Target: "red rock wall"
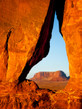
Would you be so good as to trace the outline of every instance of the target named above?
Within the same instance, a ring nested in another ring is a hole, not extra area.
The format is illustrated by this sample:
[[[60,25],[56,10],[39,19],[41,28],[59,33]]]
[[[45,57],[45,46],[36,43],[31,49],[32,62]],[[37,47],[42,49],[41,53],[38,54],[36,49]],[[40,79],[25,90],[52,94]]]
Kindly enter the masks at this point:
[[[82,1],[80,0],[76,1],[78,0],[66,0],[64,14],[62,29],[62,31],[63,37],[65,41],[67,54],[69,63],[69,67],[70,77],[71,79],[69,80],[73,83],[71,84],[75,84],[75,87],[82,89]]]
[[[36,46],[36,44],[38,40],[41,28],[47,13],[48,8],[50,0],[34,0],[36,1],[32,0],[31,1],[27,0],[0,0],[0,64],[1,62],[0,69],[0,80],[4,80],[11,81],[17,80],[23,69],[26,63],[31,57],[32,56]],[[10,30],[11,32],[11,33],[10,37],[8,41],[8,57],[6,56],[5,45],[7,39],[7,35]]]

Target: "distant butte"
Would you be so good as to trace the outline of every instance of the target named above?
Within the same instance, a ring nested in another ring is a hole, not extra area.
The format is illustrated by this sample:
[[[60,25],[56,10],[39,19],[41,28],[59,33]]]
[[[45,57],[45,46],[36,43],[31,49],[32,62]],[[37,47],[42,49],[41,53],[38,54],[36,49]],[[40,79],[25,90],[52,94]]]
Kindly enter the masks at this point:
[[[65,73],[62,71],[58,71],[54,72],[40,72],[35,74],[33,78],[30,79],[33,80],[40,80],[53,81],[65,81],[69,80],[69,76],[68,78]]]

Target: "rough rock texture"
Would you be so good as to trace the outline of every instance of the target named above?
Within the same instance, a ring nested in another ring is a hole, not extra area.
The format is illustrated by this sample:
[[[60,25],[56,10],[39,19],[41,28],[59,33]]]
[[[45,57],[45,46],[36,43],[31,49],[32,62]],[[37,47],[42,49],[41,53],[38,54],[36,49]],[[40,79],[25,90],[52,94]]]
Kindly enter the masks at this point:
[[[72,85],[71,87],[71,89],[74,88],[74,90],[80,89],[79,90],[79,91],[82,90],[82,2],[81,0],[75,1],[77,0],[66,0],[64,14],[62,29],[63,38],[64,38],[66,45],[66,49],[69,63],[70,79],[68,86],[67,86],[68,88],[69,84]],[[72,86],[74,85],[74,86],[73,88]]]
[[[33,80],[41,80],[54,81],[65,81],[69,79],[70,78],[65,76],[67,75],[62,71],[58,71],[54,72],[40,72],[35,74],[33,78],[30,79]]]
[[[50,95],[54,93],[53,92],[48,90],[44,90],[42,89],[40,90],[36,84],[32,81],[25,81],[19,85],[18,86],[16,85],[17,81],[13,82],[13,84],[8,82],[9,83],[5,82],[2,82],[0,85],[0,89],[3,89],[1,90],[0,91],[0,109],[36,109],[34,108],[39,109],[46,108],[48,105],[50,108],[51,104]]]
[[[82,35],[82,26],[81,28],[82,22],[82,0],[50,0],[50,6],[49,4],[49,0],[0,0],[0,82],[0,95],[0,109],[34,109],[32,108],[41,109],[81,109],[82,107]],[[55,93],[51,91],[43,89],[39,89],[37,85],[34,82],[30,81],[24,81],[27,73],[29,72],[30,68],[44,57],[46,56],[49,50],[49,41],[51,37],[51,33],[53,24],[54,14],[54,13],[56,9],[58,20],[59,20],[60,28],[64,39],[66,44],[66,48],[69,62],[70,75],[70,79],[67,86],[64,90],[59,91]],[[64,18],[63,16],[63,12],[64,1],[65,1]],[[63,26],[62,23],[62,17],[63,19]],[[62,24],[62,28],[61,30],[61,26]]]
[[[8,81],[12,81],[17,80],[21,73],[23,69],[24,68],[26,63],[31,57],[32,56],[36,46],[36,44],[38,40],[41,28],[46,16],[49,4],[49,0],[29,0],[0,0],[0,80],[4,80],[3,81],[6,79]],[[8,40],[7,39],[8,33],[10,36]],[[8,41],[7,44],[6,46],[6,41]],[[11,30],[11,34],[9,34],[10,32]],[[7,51],[6,49],[7,46]]]
[[[63,20],[62,31],[63,37],[65,41],[67,54],[69,63],[70,79],[65,89],[68,93],[69,92],[70,97],[69,98],[71,102],[71,98],[73,98],[75,102],[75,99],[77,103],[78,99],[80,99],[81,103],[81,109],[82,107],[82,1],[80,0],[76,1],[78,0],[66,0],[65,4],[64,15]],[[70,106],[69,108],[71,108],[71,103]],[[75,106],[78,108],[80,107]]]
[[[78,96],[75,96],[75,95],[71,90],[71,93],[70,93],[66,91],[61,90],[57,92],[54,92],[49,90],[43,89],[39,89],[37,85],[32,81],[24,80],[26,81],[24,81],[18,85],[17,86],[18,81],[12,82],[1,82],[0,85],[0,109],[81,109],[82,104],[80,103],[82,102],[80,97],[77,97],[80,96],[80,92],[79,94],[77,90],[76,94]]]

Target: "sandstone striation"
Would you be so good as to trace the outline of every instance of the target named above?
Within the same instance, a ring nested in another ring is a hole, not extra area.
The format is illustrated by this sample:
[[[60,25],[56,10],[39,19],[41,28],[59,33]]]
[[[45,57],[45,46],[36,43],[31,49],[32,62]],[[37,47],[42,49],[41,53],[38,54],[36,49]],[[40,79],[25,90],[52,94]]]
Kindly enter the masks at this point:
[[[82,26],[81,28],[82,22],[82,0],[60,0],[62,1],[56,0],[0,0],[0,109],[54,109],[81,109],[82,107],[82,35]],[[25,78],[32,66],[34,65],[47,55],[49,50],[49,41],[50,41],[53,24],[55,10],[57,13],[57,17],[59,21],[59,25],[61,34],[62,34],[66,44],[66,49],[69,62],[70,78],[68,84],[64,90],[61,90],[57,92],[56,93],[45,89],[39,89],[39,88],[33,81],[25,80]],[[65,7],[64,5],[65,2]]]

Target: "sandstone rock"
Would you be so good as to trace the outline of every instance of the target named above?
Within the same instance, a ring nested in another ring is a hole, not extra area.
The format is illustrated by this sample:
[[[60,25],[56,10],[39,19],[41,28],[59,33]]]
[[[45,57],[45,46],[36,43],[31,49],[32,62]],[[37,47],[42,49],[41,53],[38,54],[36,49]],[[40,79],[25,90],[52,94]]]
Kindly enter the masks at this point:
[[[0,109],[36,109],[34,108],[39,109],[67,109],[69,106],[69,109],[81,109],[81,100],[80,93],[78,91],[75,93],[70,92],[72,93],[70,93],[64,90],[64,91],[62,90],[61,92],[61,90],[57,92],[54,92],[49,90],[43,89],[39,89],[39,87],[32,81],[26,80],[24,81],[18,85],[17,84],[18,82],[17,81],[13,82],[0,82]],[[77,95],[76,97],[74,96]]]
[[[82,32],[81,28],[82,22],[82,0],[66,0],[65,2],[64,17],[63,16],[63,8],[64,4],[63,2],[63,6],[59,7],[58,3],[62,4],[62,1],[50,0],[50,7],[49,4],[49,0],[17,0],[0,0],[0,82],[0,95],[0,109],[53,109],[81,109],[82,107],[82,36],[81,38]],[[24,81],[25,78],[31,67],[39,61],[44,57],[46,56],[49,50],[49,43],[51,36],[51,34],[53,23],[55,9],[57,13],[61,31],[66,44],[66,48],[69,62],[70,75],[70,79],[66,88],[55,93],[51,91],[43,89],[39,89],[37,85],[34,82],[30,81]],[[61,18],[63,18],[63,22],[62,29],[61,28],[62,21]],[[49,5],[49,10],[48,8]]]
[[[0,91],[0,109],[29,109],[27,108],[31,109],[33,109],[37,108],[35,109],[41,108],[39,109],[46,108],[48,105],[48,107],[52,107],[51,106],[50,94],[55,94],[52,91],[40,89],[39,88],[33,81],[25,80],[27,81],[22,82],[21,84],[17,85],[18,82],[17,81],[13,82],[1,82],[0,85],[0,89],[3,89],[1,90]]]
[[[67,87],[72,84],[71,89],[74,88],[75,88],[74,90],[80,89],[81,91],[82,89],[82,7],[81,9],[82,5],[82,1],[81,0],[75,1],[73,0],[68,2],[68,0],[66,0],[64,14],[62,29],[63,38],[64,38],[66,44],[66,48],[69,64],[70,80]]]
[[[1,74],[0,80],[2,80],[6,79],[8,81],[12,81],[17,80],[20,75],[22,71],[25,66],[26,63],[31,57],[32,56],[36,46],[36,44],[38,40],[41,28],[44,21],[45,17],[46,16],[49,4],[49,0],[35,0],[37,1],[31,0],[32,1],[26,0],[0,0],[0,64],[1,62],[0,69],[0,76]],[[5,48],[5,44],[9,31],[11,31],[11,34],[8,43],[8,59],[6,56]],[[6,64],[8,64],[7,68],[6,69]]]

